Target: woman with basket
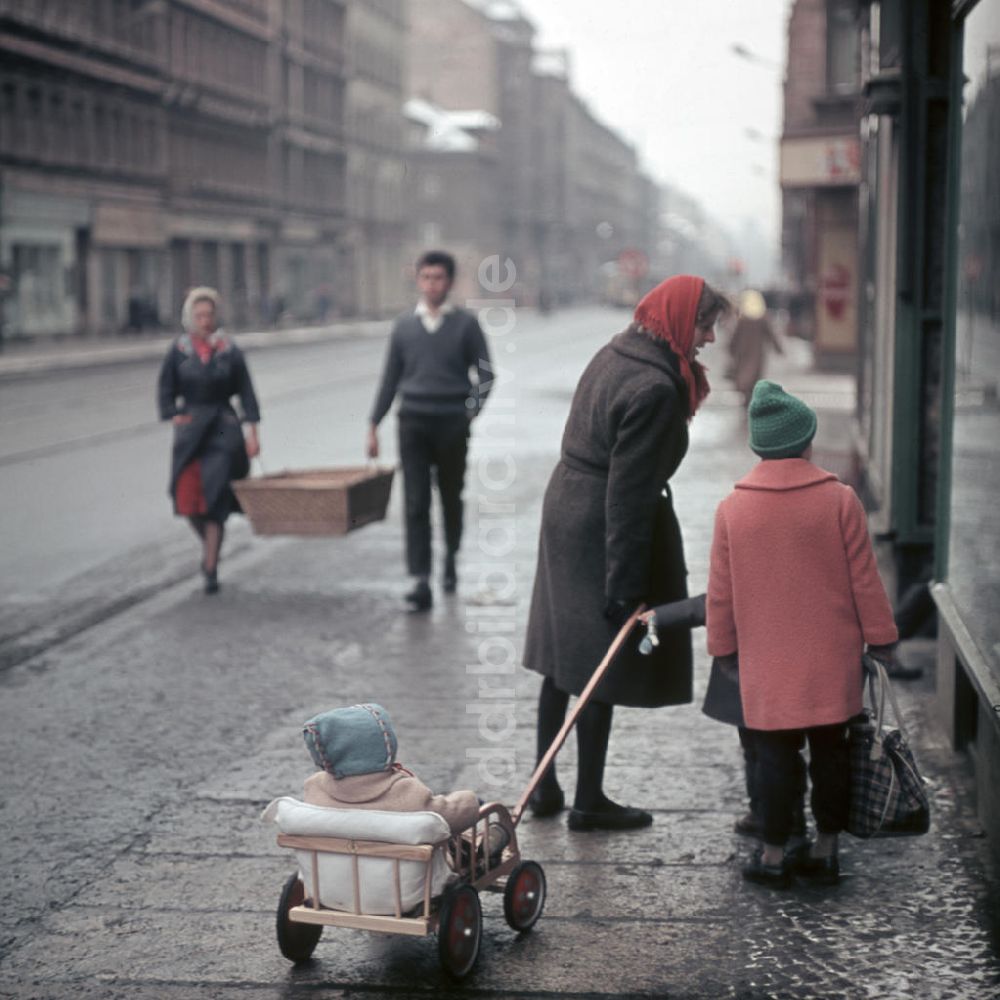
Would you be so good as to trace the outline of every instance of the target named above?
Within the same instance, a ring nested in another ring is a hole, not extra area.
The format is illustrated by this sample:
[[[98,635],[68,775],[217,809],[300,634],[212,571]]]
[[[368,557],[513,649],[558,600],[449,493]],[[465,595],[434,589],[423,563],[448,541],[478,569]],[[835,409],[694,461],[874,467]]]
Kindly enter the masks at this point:
[[[207,595],[218,592],[218,564],[227,515],[241,510],[230,483],[247,475],[250,459],[260,453],[256,426],[261,416],[244,355],[217,325],[221,298],[213,288],[199,287],[189,291],[182,308],[182,324],[186,332],[173,342],[161,367],[158,384],[158,403],[161,420],[171,420],[174,431],[170,485],[176,515],[186,517],[203,544],[202,570]],[[247,430],[244,438],[240,420],[230,401],[233,396],[239,397]]]

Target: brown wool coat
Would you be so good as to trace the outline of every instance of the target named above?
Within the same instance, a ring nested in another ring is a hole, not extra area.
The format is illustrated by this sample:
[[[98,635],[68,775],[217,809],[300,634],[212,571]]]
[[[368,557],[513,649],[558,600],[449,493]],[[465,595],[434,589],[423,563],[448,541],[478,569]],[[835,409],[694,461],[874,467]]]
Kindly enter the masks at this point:
[[[544,497],[537,569],[524,649],[524,666],[552,678],[559,690],[579,695],[602,658],[616,631],[603,616],[608,599],[654,606],[687,597],[686,572],[681,534],[667,486],[688,448],[687,390],[669,346],[630,329],[615,337],[596,354],[581,377],[564,431],[561,459],[552,474]],[[637,653],[638,629],[596,692],[596,699],[613,704],[654,707],[691,701],[692,656],[690,632],[682,629],[661,637],[660,647],[648,658]]]
[[[392,770],[352,776],[337,779],[325,771],[316,772],[305,781],[304,800],[313,805],[346,809],[373,809],[400,812],[430,811],[442,815],[453,833],[458,833],[470,826],[476,820],[480,806],[475,792],[464,790],[436,796],[417,778],[405,770],[398,767]]]
[[[780,342],[777,338],[767,318],[751,319],[742,316],[736,324],[729,347],[733,361],[734,379],[737,388],[748,400],[757,381],[763,377],[767,352],[769,348],[780,354],[784,353]]]

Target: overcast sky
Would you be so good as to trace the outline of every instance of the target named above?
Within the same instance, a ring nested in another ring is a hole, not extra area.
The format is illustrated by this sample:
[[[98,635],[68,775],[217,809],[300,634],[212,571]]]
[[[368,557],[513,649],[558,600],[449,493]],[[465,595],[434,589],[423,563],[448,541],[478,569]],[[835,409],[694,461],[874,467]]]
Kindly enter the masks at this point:
[[[597,115],[637,146],[643,166],[655,179],[673,183],[699,199],[705,208],[735,231],[740,229],[744,218],[751,215],[770,238],[776,241],[778,228],[777,139],[781,126],[780,93],[788,0],[521,0],[521,7],[536,26],[538,47],[565,47],[571,51],[573,87]],[[765,65],[743,60],[731,51],[738,42],[771,64]],[[765,138],[750,138],[748,128]]]

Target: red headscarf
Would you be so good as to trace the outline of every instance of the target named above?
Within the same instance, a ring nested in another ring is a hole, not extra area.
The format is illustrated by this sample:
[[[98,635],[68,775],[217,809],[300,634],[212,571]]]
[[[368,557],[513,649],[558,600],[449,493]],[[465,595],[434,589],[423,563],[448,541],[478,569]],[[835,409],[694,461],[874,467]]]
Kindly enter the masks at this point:
[[[709,391],[706,369],[700,362],[688,360],[694,340],[697,309],[705,282],[702,278],[688,275],[678,275],[666,279],[644,296],[635,309],[634,320],[659,339],[666,341],[678,358],[681,372],[689,390],[689,419],[693,416]]]

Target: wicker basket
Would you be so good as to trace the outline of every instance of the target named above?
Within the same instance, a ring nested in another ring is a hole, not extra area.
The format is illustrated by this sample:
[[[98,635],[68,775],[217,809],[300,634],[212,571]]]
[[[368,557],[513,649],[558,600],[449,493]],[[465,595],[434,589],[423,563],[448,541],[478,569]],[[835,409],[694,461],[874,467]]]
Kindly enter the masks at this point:
[[[384,519],[391,491],[393,469],[361,466],[299,471],[289,471],[233,482],[233,489],[256,535],[294,535],[298,536],[341,535],[371,522]]]

